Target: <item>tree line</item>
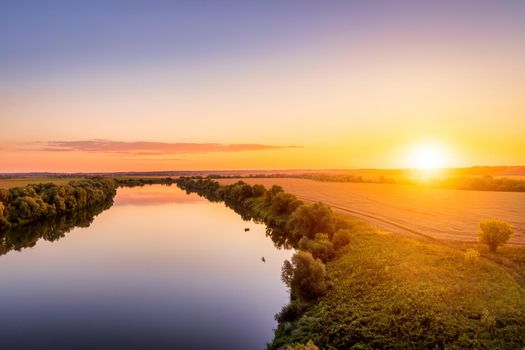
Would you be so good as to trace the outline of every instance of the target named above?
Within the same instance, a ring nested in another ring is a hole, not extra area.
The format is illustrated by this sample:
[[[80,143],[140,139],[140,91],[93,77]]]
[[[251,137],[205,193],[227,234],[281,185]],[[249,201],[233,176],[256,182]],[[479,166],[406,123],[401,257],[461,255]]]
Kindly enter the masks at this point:
[[[1,232],[33,222],[52,217],[67,214],[81,209],[85,209],[99,205],[104,205],[112,202],[116,192],[117,184],[114,180],[109,178],[95,177],[70,182],[66,185],[57,185],[53,183],[33,184],[22,187],[16,187],[8,189],[0,189],[0,232]]]
[[[293,247],[298,250],[290,260],[284,263],[281,276],[284,283],[290,288],[291,302],[283,308],[276,318],[279,322],[292,321],[298,318],[310,305],[327,292],[330,287],[330,282],[327,277],[325,269],[325,263],[335,258],[339,249],[350,243],[351,239],[348,223],[337,218],[333,213],[330,207],[321,202],[311,204],[307,204],[298,199],[294,195],[284,192],[280,186],[275,185],[268,189],[261,185],[250,185],[240,181],[234,184],[222,186],[211,178],[193,177],[195,178],[182,177],[177,180],[177,186],[189,193],[195,193],[206,198],[211,201],[223,202],[242,216],[246,220],[252,219],[266,224],[268,234],[277,246]]]

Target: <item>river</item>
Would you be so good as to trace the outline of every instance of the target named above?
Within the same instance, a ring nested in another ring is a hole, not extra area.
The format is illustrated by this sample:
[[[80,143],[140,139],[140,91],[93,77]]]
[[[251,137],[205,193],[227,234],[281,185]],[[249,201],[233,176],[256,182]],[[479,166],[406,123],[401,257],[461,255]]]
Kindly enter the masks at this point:
[[[0,331],[2,349],[262,349],[273,338],[274,316],[289,299],[286,287],[280,280],[280,271],[283,261],[292,255],[292,251],[277,249],[265,233],[265,225],[245,221],[221,203],[212,203],[194,194],[189,195],[174,186],[153,185],[144,187],[119,189],[112,207],[99,213],[95,218],[62,234],[48,227],[46,233],[19,233],[25,238],[18,238],[16,231],[0,259]]]

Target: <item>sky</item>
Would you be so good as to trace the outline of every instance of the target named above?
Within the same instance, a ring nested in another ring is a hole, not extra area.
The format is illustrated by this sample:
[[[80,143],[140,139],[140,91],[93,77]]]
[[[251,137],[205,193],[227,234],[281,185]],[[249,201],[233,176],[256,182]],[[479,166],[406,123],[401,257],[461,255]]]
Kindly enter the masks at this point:
[[[206,169],[371,168],[415,167],[414,153],[429,166],[525,165],[525,2],[521,1],[193,1],[0,1],[0,172],[51,171],[102,171]]]

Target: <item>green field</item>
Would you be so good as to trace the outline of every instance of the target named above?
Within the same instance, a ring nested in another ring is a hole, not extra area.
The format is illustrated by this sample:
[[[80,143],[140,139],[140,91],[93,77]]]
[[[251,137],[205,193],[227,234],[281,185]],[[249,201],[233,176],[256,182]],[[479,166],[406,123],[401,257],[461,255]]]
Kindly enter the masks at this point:
[[[418,239],[407,238],[381,230],[359,220],[345,217],[352,225],[352,240],[326,268],[333,287],[324,297],[296,321],[280,324],[272,348],[279,348],[283,345],[296,342],[305,343],[310,339],[322,349],[423,348],[442,348],[521,349],[525,344],[525,290],[519,264],[503,266],[483,257],[476,261],[466,260],[463,250],[439,243]],[[497,254],[499,259],[508,260],[514,257],[516,263],[525,258],[524,249],[515,248],[512,252],[508,249]]]

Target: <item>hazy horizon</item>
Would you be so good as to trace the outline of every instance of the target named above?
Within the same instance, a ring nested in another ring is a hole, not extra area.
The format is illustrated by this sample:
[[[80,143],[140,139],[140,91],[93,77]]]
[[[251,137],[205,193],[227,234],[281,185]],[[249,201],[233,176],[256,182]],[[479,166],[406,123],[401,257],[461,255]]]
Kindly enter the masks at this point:
[[[3,3],[0,13],[0,113],[2,129],[0,136],[0,172],[33,172],[38,171],[83,172],[150,171],[160,169],[227,169],[464,167],[485,164],[525,164],[524,80],[525,44],[525,3],[518,1],[362,2],[254,2],[192,2],[136,1],[122,6],[116,2],[97,1],[81,4],[59,1],[26,1]]]

